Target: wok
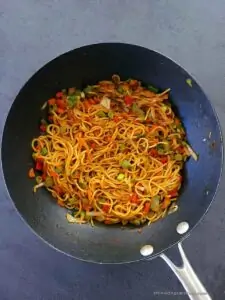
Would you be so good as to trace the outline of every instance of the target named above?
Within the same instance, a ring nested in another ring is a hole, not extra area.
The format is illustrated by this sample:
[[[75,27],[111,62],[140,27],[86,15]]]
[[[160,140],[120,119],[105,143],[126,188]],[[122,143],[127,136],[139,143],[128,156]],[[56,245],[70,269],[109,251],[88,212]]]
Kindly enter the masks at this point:
[[[159,53],[134,45],[118,43],[104,43],[85,46],[61,55],[44,66],[26,83],[17,96],[10,110],[5,124],[2,142],[2,163],[5,181],[10,196],[18,212],[35,233],[50,245],[62,252],[81,260],[100,263],[123,263],[153,258],[159,256],[164,259],[180,279],[190,298],[195,299],[211,299],[191,268],[182,249],[181,242],[203,217],[215,196],[221,174],[223,155],[223,147],[220,127],[218,119],[210,102],[194,79],[182,68],[174,62]],[[99,80],[110,79],[113,74],[119,74],[122,79],[134,78],[162,89],[171,88],[171,100],[186,129],[188,141],[199,155],[199,161],[189,159],[185,166],[184,175],[184,181],[178,202],[179,206],[178,211],[149,226],[144,226],[141,233],[134,228],[115,226],[109,226],[98,224],[93,228],[89,224],[81,225],[68,223],[65,217],[66,211],[57,205],[49,192],[43,189],[34,194],[32,189],[34,182],[27,177],[28,170],[32,166],[31,149],[31,140],[40,133],[38,126],[40,118],[43,113],[40,109],[44,102],[61,89],[75,86],[81,89],[88,84],[94,84]],[[165,254],[166,250],[177,243],[183,260],[183,266],[179,268],[174,265]],[[179,234],[176,229],[180,222],[185,222],[190,228],[183,234]]]

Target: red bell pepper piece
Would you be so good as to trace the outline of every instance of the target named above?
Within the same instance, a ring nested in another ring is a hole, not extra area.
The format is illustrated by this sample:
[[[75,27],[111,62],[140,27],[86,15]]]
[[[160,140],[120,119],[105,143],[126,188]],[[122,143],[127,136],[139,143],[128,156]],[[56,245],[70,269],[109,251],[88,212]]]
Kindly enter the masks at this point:
[[[57,107],[63,109],[67,108],[66,107],[66,104],[64,100],[60,99],[57,99],[56,102]]]
[[[130,198],[130,202],[133,203],[137,203],[135,204],[139,203],[139,199],[137,194],[136,193],[132,193],[134,194],[131,194]]]
[[[40,124],[40,129],[42,132],[46,132],[46,126],[42,124],[41,126]]]
[[[43,168],[43,162],[39,160],[36,161],[35,169],[39,171],[41,171]]]
[[[131,106],[133,104],[134,100],[131,96],[125,96],[124,99],[124,101],[127,106]]]
[[[178,196],[178,191],[179,190],[175,189],[168,192],[168,193],[171,197],[175,197]]]
[[[165,156],[166,157],[163,157],[159,160],[164,164],[168,162],[168,158]]]
[[[56,95],[57,98],[62,98],[63,96],[63,92],[57,92]]]
[[[54,105],[55,103],[55,98],[50,98],[48,101],[49,106],[50,105]]]

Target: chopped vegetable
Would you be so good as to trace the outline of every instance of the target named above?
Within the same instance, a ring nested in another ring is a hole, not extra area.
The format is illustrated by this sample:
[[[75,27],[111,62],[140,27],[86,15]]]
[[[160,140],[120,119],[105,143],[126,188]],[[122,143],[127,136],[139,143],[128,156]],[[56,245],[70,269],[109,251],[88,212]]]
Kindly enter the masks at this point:
[[[112,80],[115,84],[119,84],[120,82],[120,77],[118,75],[114,75],[112,76]]]
[[[48,176],[47,176],[45,180],[45,186],[48,187],[52,187],[54,183],[52,177]]]
[[[105,96],[104,95],[100,103],[100,104],[107,109],[110,109],[111,100],[107,97]]]
[[[179,190],[175,189],[168,192],[168,193],[171,197],[175,197],[178,196],[178,191]]]
[[[35,173],[33,168],[31,168],[28,173],[29,178],[34,178],[35,177]]]
[[[166,112],[168,108],[168,106],[164,104],[163,103],[161,107],[164,112]]]
[[[40,176],[36,176],[36,179],[35,177],[37,184],[40,184],[42,181],[42,177]]]
[[[186,82],[191,88],[192,86],[192,81],[189,77],[187,80],[186,78]]]
[[[169,157],[165,156],[161,158],[160,157],[160,161],[164,164],[168,162],[168,158]]]
[[[102,118],[106,117],[106,113],[103,111],[99,111],[95,114],[99,117]]]
[[[108,213],[110,209],[110,205],[108,204],[103,204],[102,209],[104,212]]]
[[[67,213],[66,216],[68,222],[71,223],[76,223],[77,222],[76,218],[74,218],[71,214]]]
[[[81,98],[85,98],[85,93],[83,92],[80,93]]]
[[[33,189],[34,193],[36,193],[37,189],[45,185],[44,184],[43,182],[39,183],[41,184],[35,185]]]
[[[85,211],[81,211],[80,216],[81,214],[81,219],[84,219],[86,214]]]
[[[93,88],[92,86],[87,86],[83,91],[85,94],[88,93],[92,92]]]
[[[131,221],[130,222],[130,223],[136,226],[139,226],[141,223],[140,219],[135,219]]]
[[[165,198],[162,205],[162,209],[163,209],[167,208],[170,204],[171,203],[171,199],[169,197],[165,197]]]
[[[136,193],[132,193],[134,194],[131,194],[130,198],[130,202],[133,203],[137,203],[135,204],[139,203],[139,199],[137,194]]]
[[[122,168],[126,168],[126,169],[131,167],[131,165],[129,161],[127,160],[123,160],[120,165],[121,165]]]
[[[124,151],[126,147],[125,144],[120,144],[119,147],[121,151]]]
[[[148,90],[149,90],[154,93],[158,93],[159,91],[160,90],[150,85],[147,86]]]
[[[41,171],[43,168],[43,163],[39,160],[36,161],[35,169],[39,171]]]
[[[124,97],[124,101],[127,106],[131,106],[134,102],[134,100],[130,95],[129,97],[128,95]]]
[[[54,105],[56,100],[55,98],[52,98],[48,100],[48,104],[50,105]]]
[[[127,92],[122,88],[124,87],[120,86],[117,88],[117,91],[121,94],[125,94]]]
[[[151,148],[149,151],[149,155],[153,157],[154,157],[158,156],[158,152],[155,148]]]
[[[144,213],[147,214],[149,213],[150,207],[150,202],[146,202],[144,206]]]
[[[47,106],[48,102],[46,102],[42,105],[41,110],[44,110]]]
[[[168,215],[173,213],[177,211],[178,209],[178,205],[177,205],[174,203],[172,203],[168,210]]]
[[[55,167],[55,171],[59,174],[63,171],[63,167],[61,166],[57,166],[59,167]]]
[[[159,154],[164,154],[165,151],[164,146],[163,144],[158,144],[156,147]]]
[[[137,189],[143,192],[145,191],[145,187],[143,186],[137,186]]]
[[[121,120],[119,116],[114,116],[113,119],[113,121],[117,123]]]
[[[118,173],[117,180],[122,181],[124,180],[125,176],[125,174],[121,173],[119,175]]]
[[[65,113],[65,109],[59,108],[57,108],[57,113],[59,114],[61,114]]]
[[[155,212],[157,212],[159,210],[159,206],[160,196],[157,195],[153,197],[151,203],[151,210]]]
[[[70,108],[72,108],[79,102],[80,98],[80,96],[73,95],[69,95],[67,98],[68,104]]]
[[[138,106],[136,103],[133,103],[132,108],[132,112],[138,115],[138,117],[140,117],[143,121],[145,117],[145,115],[144,111],[140,108]]]
[[[69,88],[68,91],[68,95],[72,95],[75,94],[76,89],[73,87],[71,88]]]
[[[42,125],[43,125],[47,126],[48,124],[46,120],[45,119],[41,119],[41,121],[40,121]]]
[[[43,132],[47,131],[46,130],[46,125],[41,124],[43,125],[40,126],[40,130]]]
[[[188,150],[190,154],[193,158],[196,162],[198,160],[198,156],[197,155],[193,150],[187,143],[186,145]]]
[[[51,177],[58,177],[58,173],[53,171],[50,171],[49,173]]]
[[[49,112],[51,113],[56,111],[57,109],[57,105],[55,104],[49,107]]]
[[[79,181],[78,184],[82,189],[85,189],[87,186],[88,185],[84,182]]]
[[[56,98],[62,98],[63,96],[63,92],[57,92],[56,94]]]
[[[41,153],[40,151],[41,155],[43,155],[44,156],[48,154],[48,151],[46,147],[44,147],[41,149]]]
[[[115,114],[111,111],[108,112],[108,117],[111,119],[113,119],[114,115]]]
[[[183,156],[180,154],[176,154],[174,158],[175,158],[176,161],[182,161],[183,160]]]
[[[103,216],[102,212],[98,211],[87,211],[86,214],[86,216],[92,217],[96,217],[96,216],[100,217]]]
[[[60,108],[65,109],[66,108],[66,104],[64,100],[60,99],[57,99],[56,102],[57,107]]]

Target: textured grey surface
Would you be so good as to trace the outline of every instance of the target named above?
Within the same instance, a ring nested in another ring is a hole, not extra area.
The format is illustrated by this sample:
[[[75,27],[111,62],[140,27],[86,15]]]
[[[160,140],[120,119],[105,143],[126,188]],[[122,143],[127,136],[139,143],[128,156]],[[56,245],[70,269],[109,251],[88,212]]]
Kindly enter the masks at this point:
[[[190,72],[202,86],[216,108],[224,131],[225,125],[225,2],[221,0],[214,2],[207,0],[192,1],[168,0],[151,0],[131,1],[88,0],[78,1],[22,0],[0,0],[0,124],[1,132],[10,106],[18,91],[28,78],[45,63],[60,54],[73,48],[96,42],[117,41],[138,44],[159,51],[175,60]],[[83,263],[64,256],[41,242],[24,224],[16,213],[9,199],[1,177],[0,186],[1,193],[0,208],[0,299],[48,299],[113,299],[169,299],[174,297],[168,294],[154,295],[154,292],[182,292],[183,289],[166,265],[159,259],[146,263],[138,263],[120,266],[95,265]],[[216,200],[202,223],[184,243],[184,247],[199,276],[214,299],[225,299],[225,203],[224,199],[225,189],[224,179],[222,181]],[[174,299],[187,299],[187,296],[178,295]]]

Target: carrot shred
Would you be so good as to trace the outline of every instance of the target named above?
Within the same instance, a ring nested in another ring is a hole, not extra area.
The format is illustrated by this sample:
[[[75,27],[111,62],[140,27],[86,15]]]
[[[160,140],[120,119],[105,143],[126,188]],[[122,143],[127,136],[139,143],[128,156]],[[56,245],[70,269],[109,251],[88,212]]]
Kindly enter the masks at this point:
[[[65,101],[61,99],[57,99],[56,102],[57,107],[61,109],[66,109],[66,105]]]
[[[54,172],[55,171],[50,171],[49,174],[51,177],[58,177],[58,173]]]
[[[35,173],[33,168],[30,168],[29,172],[28,173],[29,178],[35,178]]]
[[[149,212],[150,208],[150,203],[148,202],[146,202],[144,206],[144,213],[147,214]]]
[[[56,100],[55,98],[52,98],[48,100],[48,104],[50,105],[54,105]]]
[[[164,209],[168,207],[170,205],[171,201],[169,197],[165,197],[164,202],[163,200],[162,208]]]
[[[59,106],[57,109],[57,113],[59,114],[63,114],[65,111],[65,109],[60,108]]]

